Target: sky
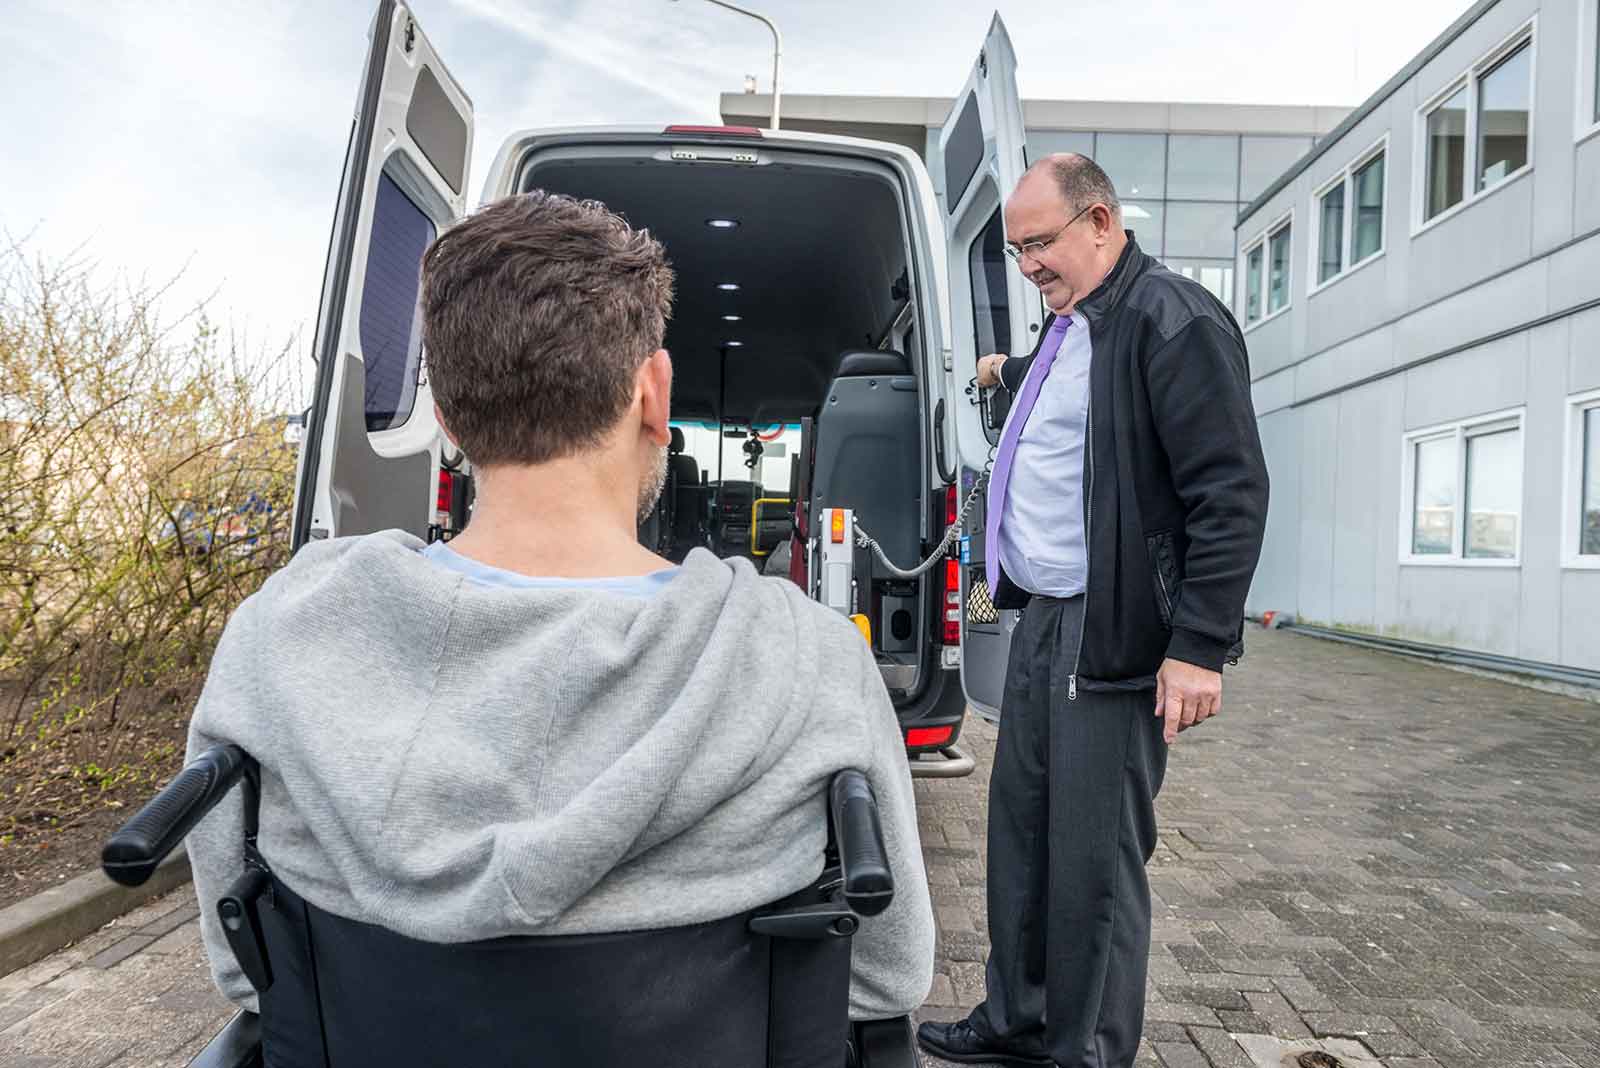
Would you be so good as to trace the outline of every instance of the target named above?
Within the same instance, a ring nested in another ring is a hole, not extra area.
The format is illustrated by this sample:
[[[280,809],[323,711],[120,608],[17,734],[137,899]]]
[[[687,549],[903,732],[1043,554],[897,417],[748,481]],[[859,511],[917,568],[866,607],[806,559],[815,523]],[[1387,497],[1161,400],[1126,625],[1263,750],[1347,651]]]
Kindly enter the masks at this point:
[[[0,239],[21,240],[37,255],[86,257],[106,276],[175,283],[166,298],[169,315],[206,300],[210,316],[261,346],[309,350],[328,238],[374,3],[363,0],[5,0],[11,53],[0,71],[0,128],[7,132],[0,172]],[[998,5],[1018,54],[1023,98],[1186,101],[1353,106],[1367,97],[1469,6],[1468,0],[1344,0],[1340,5],[1293,0],[1078,0],[1051,3],[1003,0]],[[771,36],[759,23],[699,0],[412,0],[416,18],[474,103],[476,128],[469,184],[475,203],[490,161],[511,131],[531,126],[618,123],[716,122],[719,93],[740,90],[746,73],[770,90]],[[952,96],[961,89],[994,9],[969,0],[745,0],[778,23],[784,37],[783,92]]]

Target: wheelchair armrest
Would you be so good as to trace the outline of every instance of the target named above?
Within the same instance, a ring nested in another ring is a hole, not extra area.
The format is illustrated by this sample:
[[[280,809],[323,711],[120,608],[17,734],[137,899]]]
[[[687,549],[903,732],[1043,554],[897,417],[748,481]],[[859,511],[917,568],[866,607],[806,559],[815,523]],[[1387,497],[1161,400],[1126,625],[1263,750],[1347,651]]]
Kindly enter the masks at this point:
[[[232,1017],[229,1021],[189,1064],[188,1068],[260,1068],[263,1062],[259,1015],[242,1010]]]
[[[108,839],[101,853],[103,870],[113,880],[127,886],[139,886],[148,879],[160,862],[180,843],[192,828],[222,799],[246,771],[251,759],[242,748],[230,744],[209,749],[185,767],[175,778]]]
[[[830,809],[837,842],[845,899],[853,911],[862,916],[874,916],[885,910],[893,900],[894,887],[876,801],[864,774],[857,769],[846,769],[835,774],[830,785]]]
[[[921,1061],[917,1051],[913,1028],[909,1017],[902,1016],[887,1019],[857,1022],[852,1025],[857,1068],[920,1068]]]

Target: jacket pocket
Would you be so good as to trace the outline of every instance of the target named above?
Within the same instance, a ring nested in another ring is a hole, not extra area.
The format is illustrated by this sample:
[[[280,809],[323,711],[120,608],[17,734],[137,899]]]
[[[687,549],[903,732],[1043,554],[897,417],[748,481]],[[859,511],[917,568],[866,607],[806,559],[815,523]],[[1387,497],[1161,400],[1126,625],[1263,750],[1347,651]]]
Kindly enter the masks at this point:
[[[1178,582],[1177,565],[1172,531],[1158,531],[1145,537],[1158,613],[1165,628],[1171,630],[1173,626],[1174,606]]]

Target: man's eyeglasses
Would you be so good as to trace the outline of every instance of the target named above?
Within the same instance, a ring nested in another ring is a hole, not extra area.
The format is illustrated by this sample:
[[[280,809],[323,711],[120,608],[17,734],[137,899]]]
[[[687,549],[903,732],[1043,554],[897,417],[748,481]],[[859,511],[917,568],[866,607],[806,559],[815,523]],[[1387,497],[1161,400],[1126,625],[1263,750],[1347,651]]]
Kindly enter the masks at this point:
[[[1036,257],[1059,238],[1061,234],[1096,205],[1092,203],[1076,214],[1047,239],[1030,241],[1018,246],[1008,241],[1004,247],[1005,254],[1015,262],[1019,262],[1023,256],[1028,255]]]

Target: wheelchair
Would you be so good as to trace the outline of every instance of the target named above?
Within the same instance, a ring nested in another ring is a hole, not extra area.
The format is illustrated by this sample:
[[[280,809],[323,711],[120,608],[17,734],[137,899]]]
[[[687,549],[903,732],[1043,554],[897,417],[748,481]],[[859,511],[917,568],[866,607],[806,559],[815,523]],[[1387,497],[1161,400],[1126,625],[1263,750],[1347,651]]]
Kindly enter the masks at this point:
[[[828,791],[829,842],[821,877],[793,895],[742,915],[678,928],[581,935],[511,936],[460,944],[432,944],[320,910],[279,881],[258,849],[260,768],[244,749],[226,744],[203,753],[105,842],[101,867],[119,884],[139,886],[211,808],[236,786],[244,791],[244,871],[214,907],[234,954],[259,996],[259,1014],[240,1010],[190,1063],[190,1068],[378,1068],[524,1065],[557,1068],[920,1068],[909,1017],[852,1023],[847,1016],[851,935],[890,904],[894,892],[875,801],[863,773],[849,768],[834,775]]]

